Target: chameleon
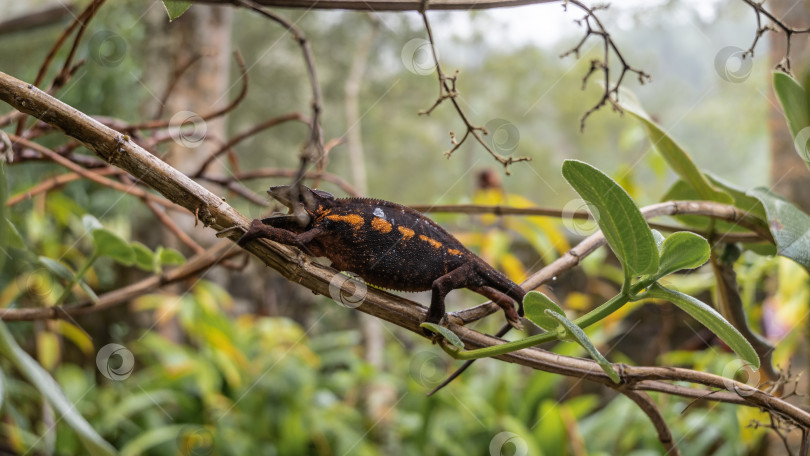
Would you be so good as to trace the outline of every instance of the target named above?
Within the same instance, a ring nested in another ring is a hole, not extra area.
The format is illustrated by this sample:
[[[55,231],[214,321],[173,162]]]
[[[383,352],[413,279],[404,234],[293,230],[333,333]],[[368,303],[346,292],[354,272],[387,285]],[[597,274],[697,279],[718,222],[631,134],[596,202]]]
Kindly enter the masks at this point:
[[[297,215],[277,215],[252,221],[250,227],[237,242],[241,246],[258,239],[267,239],[283,244],[297,247],[311,256],[328,258],[336,269],[355,273],[366,282],[377,287],[397,291],[412,292],[432,290],[431,301],[425,322],[439,324],[445,315],[445,296],[454,289],[467,288],[491,300],[503,309],[507,322],[513,327],[521,330],[522,304],[526,292],[518,285],[468,249],[452,235],[435,222],[418,211],[397,203],[371,198],[336,198],[328,192],[299,186],[308,195],[301,195],[308,218],[302,226]],[[299,200],[293,201],[293,190],[291,186],[273,186],[266,192],[294,213]],[[517,311],[512,302],[517,303]]]

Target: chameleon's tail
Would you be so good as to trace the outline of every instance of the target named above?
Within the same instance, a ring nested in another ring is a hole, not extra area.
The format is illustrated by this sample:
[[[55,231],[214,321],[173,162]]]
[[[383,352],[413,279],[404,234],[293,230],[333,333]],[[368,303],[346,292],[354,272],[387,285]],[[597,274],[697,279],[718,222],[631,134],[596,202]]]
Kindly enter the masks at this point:
[[[445,380],[431,391],[427,395],[428,397],[434,394],[440,390],[451,382],[465,371],[475,360],[468,360],[460,367],[455,371]],[[512,327],[510,324],[505,324],[493,337],[503,337]]]

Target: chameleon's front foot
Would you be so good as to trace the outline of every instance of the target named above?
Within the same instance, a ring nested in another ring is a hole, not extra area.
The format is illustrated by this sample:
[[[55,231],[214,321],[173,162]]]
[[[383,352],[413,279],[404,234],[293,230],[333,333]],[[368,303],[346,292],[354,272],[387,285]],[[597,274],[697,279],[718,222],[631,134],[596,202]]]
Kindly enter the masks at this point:
[[[219,231],[216,233],[216,237],[219,238],[227,237],[231,232],[236,231],[244,231],[244,229],[239,225],[235,225],[228,228],[223,229]]]
[[[240,238],[237,242],[239,246],[243,247],[252,240],[263,237],[263,225],[262,221],[258,219],[253,219],[249,228]],[[232,231],[244,231],[241,225],[236,225],[224,229],[216,233],[216,236],[220,238],[228,236]]]
[[[251,223],[250,227],[245,233],[236,243],[241,247],[243,247],[250,242],[256,239],[262,238],[267,236],[264,236],[265,227],[261,219],[254,219]]]

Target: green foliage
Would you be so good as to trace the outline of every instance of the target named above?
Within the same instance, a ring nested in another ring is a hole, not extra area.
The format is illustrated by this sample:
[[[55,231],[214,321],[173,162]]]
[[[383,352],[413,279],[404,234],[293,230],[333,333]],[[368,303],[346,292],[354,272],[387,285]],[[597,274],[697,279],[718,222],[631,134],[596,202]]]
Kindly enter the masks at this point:
[[[810,268],[810,217],[788,201],[765,188],[760,187],[750,190],[749,195],[757,198],[763,205],[767,214],[768,226],[774,238],[779,255],[792,259],[806,268]]]
[[[96,432],[93,428],[76,410],[74,406],[65,396],[59,386],[49,374],[29,355],[18,345],[4,323],[0,320],[0,354],[11,362],[20,373],[31,383],[56,411],[59,415],[78,436],[87,452],[92,456],[105,456],[118,454],[116,450]]]
[[[563,164],[562,173],[569,183],[589,205],[589,209],[604,235],[610,247],[621,263],[626,275],[634,276],[652,273],[658,269],[658,254],[654,238],[646,222],[635,203],[623,189],[605,174],[588,164],[573,160],[568,160]]]
[[[659,268],[655,275],[660,278],[684,269],[693,269],[702,265],[707,262],[710,256],[710,249],[708,244],[705,239],[698,235],[688,232],[677,232],[664,239],[659,247],[660,253]]]
[[[653,146],[663,157],[674,172],[693,189],[697,192],[701,199],[725,203],[732,203],[732,198],[728,194],[713,187],[704,174],[700,171],[687,152],[682,149],[662,128],[652,121],[631,93],[623,93],[622,104],[623,108],[643,123],[648,133],[649,139]]]
[[[555,303],[543,293],[536,291],[530,291],[524,298],[523,303],[526,318],[530,320],[538,326],[548,332],[560,332],[564,335],[565,329],[557,319],[546,313],[546,310],[550,310],[559,314],[564,315],[564,311]]]
[[[773,73],[773,84],[774,90],[779,100],[789,128],[794,140],[797,140],[803,129],[810,127],[810,94],[808,94],[806,88],[788,74],[778,71]],[[810,134],[805,133],[804,139],[804,144],[797,144],[797,148],[806,149],[808,146],[807,142],[810,138]],[[809,157],[804,157],[806,164]]]
[[[653,284],[645,294],[650,297],[661,299],[671,302],[705,326],[726,343],[741,358],[756,368],[760,367],[760,360],[750,343],[726,320],[714,309],[697,299],[680,292],[668,289],[658,284]]]
[[[193,3],[189,1],[177,0],[163,0],[163,4],[168,14],[170,21],[173,21],[181,16]]]
[[[437,324],[425,322],[420,325],[421,328],[427,329],[436,334],[442,336],[443,339],[451,343],[455,348],[463,349],[464,345],[458,336],[447,328]]]

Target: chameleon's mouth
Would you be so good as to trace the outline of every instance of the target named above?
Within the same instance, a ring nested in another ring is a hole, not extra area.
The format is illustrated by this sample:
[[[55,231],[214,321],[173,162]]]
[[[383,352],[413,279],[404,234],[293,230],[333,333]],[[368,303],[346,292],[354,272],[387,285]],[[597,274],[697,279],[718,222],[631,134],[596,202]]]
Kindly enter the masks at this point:
[[[293,206],[290,193],[290,186],[273,186],[268,189],[267,192],[272,198],[276,200],[287,208],[289,212],[287,213],[293,213]]]

